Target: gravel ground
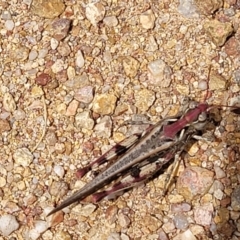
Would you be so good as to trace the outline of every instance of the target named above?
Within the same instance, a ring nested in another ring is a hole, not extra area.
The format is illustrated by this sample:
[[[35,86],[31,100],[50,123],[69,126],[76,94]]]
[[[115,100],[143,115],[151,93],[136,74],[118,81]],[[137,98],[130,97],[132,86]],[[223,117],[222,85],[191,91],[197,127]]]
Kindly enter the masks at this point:
[[[240,239],[240,171],[239,153],[240,131],[239,117],[231,113],[228,108],[216,113],[219,124],[210,132],[206,132],[209,141],[201,140],[191,143],[178,168],[166,195],[162,196],[165,174],[160,175],[152,181],[126,192],[115,200],[104,200],[97,204],[86,202],[75,204],[46,219],[46,214],[64,199],[91,179],[92,173],[79,180],[75,176],[77,169],[86,165],[127,136],[141,130],[145,126],[123,125],[125,121],[138,119],[156,122],[167,116],[172,116],[178,112],[184,97],[219,105],[240,105],[240,30],[240,0],[234,0],[172,1],[138,0],[121,1],[113,0],[100,1],[46,0],[1,0],[0,5],[0,82],[0,158],[0,239],[64,239],[105,239],[110,240],[147,239],[151,240]]]

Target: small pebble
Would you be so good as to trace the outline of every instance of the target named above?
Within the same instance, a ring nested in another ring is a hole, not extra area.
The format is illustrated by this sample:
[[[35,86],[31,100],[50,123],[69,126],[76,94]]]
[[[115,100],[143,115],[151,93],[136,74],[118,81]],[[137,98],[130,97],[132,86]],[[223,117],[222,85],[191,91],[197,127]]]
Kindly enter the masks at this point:
[[[61,56],[65,57],[69,55],[71,53],[71,49],[68,44],[64,42],[65,43],[60,42],[60,44],[57,49],[57,50]]]
[[[57,73],[63,70],[64,68],[64,61],[61,59],[57,59],[53,65],[52,64],[51,68],[53,72],[53,73]]]
[[[230,37],[224,46],[225,48],[225,50],[226,54],[232,58],[237,57],[239,55],[240,51],[240,40],[238,38],[234,37]],[[238,69],[235,71],[239,71]]]
[[[99,114],[104,115],[112,114],[114,112],[116,105],[117,98],[116,97],[114,94],[97,94],[99,95],[95,95],[95,97],[93,101],[93,108],[92,108],[94,112]]]
[[[49,191],[52,196],[55,196],[62,197],[66,195],[68,191],[68,184],[62,181],[55,181],[51,184],[50,189]]]
[[[77,76],[73,76],[73,79],[71,79],[63,83],[66,88],[70,91],[71,90],[76,91],[76,90],[85,86],[86,86],[90,85],[89,81],[88,76],[86,73],[82,73],[84,74]]]
[[[65,115],[68,116],[74,116],[76,115],[79,104],[79,103],[78,101],[74,99],[74,100],[71,101],[66,110],[66,111]]]
[[[195,156],[195,154],[199,151],[199,147],[198,143],[194,143],[196,144],[191,144],[193,145],[189,148],[188,153],[190,156]]]
[[[198,9],[202,14],[206,15],[210,15],[214,13],[223,6],[223,0],[210,0],[212,1],[204,0],[194,0],[194,2],[196,5]]]
[[[130,239],[126,234],[122,233],[121,234],[121,240],[130,240]]]
[[[87,104],[92,102],[93,98],[93,87],[91,86],[86,86],[84,87],[79,89],[75,91],[74,98],[80,102],[86,103]]]
[[[13,154],[13,159],[14,159],[16,164],[25,167],[29,166],[32,162],[33,160],[33,156],[31,152],[26,148],[20,148],[16,150],[15,151]]]
[[[175,228],[175,226],[173,222],[168,222],[163,224],[162,229],[163,229],[165,233],[169,233],[173,231]]]
[[[187,230],[184,232],[179,235],[181,236],[176,236],[176,239],[174,236],[173,240],[180,240],[178,239],[185,240],[197,240],[197,239],[193,234],[189,228],[188,230]]]
[[[64,216],[63,211],[59,211],[57,212],[53,215],[51,215],[48,219],[48,226],[54,227],[55,226],[62,222],[63,222],[64,218]],[[53,210],[52,208],[51,210]],[[48,212],[50,212],[49,210]],[[66,212],[66,209],[65,210]]]
[[[169,239],[166,233],[161,229],[158,234],[159,235],[158,239],[161,240],[169,240]]]
[[[155,38],[153,36],[149,36],[147,44],[145,50],[151,52],[156,52],[154,51],[158,50],[159,47],[157,42]]]
[[[73,22],[69,19],[65,18],[62,18],[58,19],[52,23],[53,38],[54,38],[58,41],[60,41],[64,39],[68,34],[71,26],[71,22]]]
[[[112,121],[110,116],[104,116],[100,121],[100,122],[96,124],[95,128],[94,128],[97,134],[97,136],[102,137],[109,138],[111,136],[112,132]]]
[[[197,196],[198,195],[202,195],[206,193],[209,189],[213,183],[213,179],[214,173],[206,169],[198,167],[188,167],[181,173],[177,181],[177,185],[176,186],[179,194],[180,194],[184,196],[186,200],[190,200]]]
[[[56,174],[61,178],[63,178],[65,172],[63,167],[60,165],[55,165],[53,169]]]
[[[240,211],[240,187],[239,185],[235,187],[231,196],[231,207],[232,207],[234,211]]]
[[[6,179],[5,178],[0,176],[0,188],[4,187],[6,184]]]
[[[97,206],[91,203],[88,204],[84,205],[85,206],[79,205],[75,206],[73,209],[74,213],[81,216],[88,217],[95,211],[97,207],[95,207]]]
[[[49,129],[46,135],[46,141],[49,146],[53,146],[55,145],[57,141],[57,137],[55,131],[54,131],[50,129]]]
[[[131,221],[128,217],[128,216],[122,213],[119,213],[118,218],[118,222],[121,227],[124,228],[128,227],[131,222]]]
[[[83,55],[81,51],[82,50],[78,50],[76,54],[76,65],[77,67],[82,68],[83,67],[85,62],[84,59]]]
[[[201,90],[206,90],[208,87],[208,83],[205,81],[200,81],[198,84],[198,88]]]
[[[220,222],[220,224],[227,223],[229,220],[229,216],[230,216],[229,212],[231,212],[226,208],[222,208],[218,209],[217,213],[214,220],[215,220],[215,222],[219,224]]]
[[[12,17],[10,12],[5,10],[3,11],[2,11],[1,15],[1,19],[4,20],[11,20]]]
[[[19,228],[19,224],[16,219],[15,216],[13,216],[9,214],[5,215],[0,216],[0,232],[1,232],[3,236],[7,237],[8,236],[13,232]]]
[[[233,74],[233,78],[235,82],[239,85],[240,85],[240,69],[236,70],[235,70]]]
[[[51,38],[50,43],[51,49],[53,50],[57,49],[57,48],[59,44],[58,40],[54,39],[56,38]]]
[[[35,60],[38,56],[38,52],[36,50],[32,50],[31,52],[30,50],[29,57],[30,62],[31,61]]]
[[[72,236],[66,231],[65,230],[63,231],[57,231],[55,235],[54,233],[54,237],[53,240],[72,240]]]
[[[14,20],[7,20],[6,19],[5,26],[8,31],[12,31],[14,29],[15,25],[13,21]]]
[[[118,25],[118,20],[116,16],[108,16],[104,18],[103,21],[108,27],[114,27]]]
[[[184,17],[189,18],[196,18],[200,15],[197,13],[197,9],[195,3],[194,5],[194,1],[190,0],[180,0],[179,3],[178,9],[179,13],[183,15]]]
[[[219,90],[226,89],[227,81],[224,77],[216,72],[212,71],[214,72],[211,72],[209,82],[209,89],[213,91],[214,90]]]
[[[54,147],[55,147],[55,150],[57,154],[63,154],[65,151],[65,144],[63,143],[56,143]]]
[[[44,93],[41,87],[40,86],[36,86],[36,85],[32,87],[31,93],[32,95],[35,99],[41,97]],[[32,105],[34,105],[33,103]]]
[[[191,205],[187,203],[182,202],[184,203],[179,203],[171,204],[171,211],[173,212],[177,212],[175,213],[180,212],[186,212],[191,210]]]
[[[224,195],[223,191],[221,189],[217,189],[214,193],[214,197],[219,200],[222,200]]]
[[[97,1],[99,2],[88,3],[86,7],[86,18],[90,21],[92,25],[96,26],[98,22],[99,22],[104,19],[105,13],[105,9],[104,5],[101,2]]]
[[[5,93],[3,97],[3,107],[6,111],[11,112],[13,112],[16,108],[16,104],[13,97],[10,93]]]
[[[12,128],[11,127],[9,123],[8,120],[0,119],[0,133],[2,133],[6,131],[8,131]]]
[[[49,2],[49,0],[40,0],[42,1],[36,0],[32,0],[31,9],[32,13],[44,18],[50,18],[50,19],[54,18],[58,16],[64,11],[65,7],[65,6],[62,0],[56,0]]]
[[[107,240],[121,240],[120,234],[116,232],[114,233],[110,233],[110,234],[107,238]]]
[[[211,204],[209,204],[205,206],[200,206],[195,209],[194,210],[194,218],[197,224],[205,226],[209,226],[211,224],[214,208],[213,210],[213,205]]]
[[[160,59],[158,59],[153,61],[148,64],[148,70],[150,77],[150,83],[153,83],[151,84],[159,86],[164,87],[169,87],[171,82],[171,75],[172,71],[170,67],[162,60]]]
[[[89,130],[93,129],[94,125],[94,121],[90,116],[90,115],[89,111],[86,111],[76,114],[75,119],[75,123],[76,127],[81,129],[84,128]]]
[[[206,22],[204,25],[204,28],[206,32],[212,40],[215,45],[219,47],[223,45],[225,45],[224,44],[229,36],[233,33],[233,28],[231,23],[227,22],[221,22],[215,19],[207,21]]]
[[[135,106],[142,112],[146,112],[152,105],[155,100],[155,93],[153,91],[143,88],[145,89],[138,90],[140,91],[135,91],[134,97],[136,102],[135,101]]]
[[[43,233],[49,228],[48,223],[45,221],[37,220],[39,221],[35,221],[34,224],[34,228],[30,230],[28,234],[31,240],[37,240],[41,235]]]
[[[189,225],[189,223],[186,216],[184,214],[180,213],[176,215],[175,215],[173,219],[175,225],[177,229],[186,229]]]
[[[146,29],[150,29],[154,28],[155,22],[155,16],[152,10],[150,9],[140,15],[140,22],[143,28]]]
[[[128,77],[135,77],[137,74],[140,66],[139,62],[134,58],[129,56],[128,57],[124,57],[123,62],[123,66],[125,73]]]
[[[115,206],[109,206],[106,210],[105,215],[106,213],[106,217],[109,223],[110,224],[114,223],[115,221],[116,223],[117,217],[118,208]]]
[[[198,235],[201,236],[205,235],[205,230],[203,226],[197,225],[191,225],[191,227],[190,228],[193,235],[196,236]]]
[[[44,86],[48,84],[51,80],[51,76],[49,74],[45,73],[41,73],[37,78],[36,76],[35,82],[39,85]]]
[[[49,49],[40,49],[38,54],[38,58],[41,59],[41,58],[45,58],[46,54],[47,56],[48,50]]]
[[[226,177],[226,175],[225,171],[224,171],[218,166],[214,166],[215,174],[216,174],[216,178],[219,179]]]

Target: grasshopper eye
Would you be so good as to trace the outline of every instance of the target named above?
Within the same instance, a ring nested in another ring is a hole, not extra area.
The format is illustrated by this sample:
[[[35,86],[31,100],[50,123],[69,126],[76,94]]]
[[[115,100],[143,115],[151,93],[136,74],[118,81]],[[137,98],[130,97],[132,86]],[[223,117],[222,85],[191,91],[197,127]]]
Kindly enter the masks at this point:
[[[198,120],[198,121],[202,122],[206,121],[207,117],[207,113],[206,112],[203,112],[199,115]]]
[[[196,108],[198,105],[198,103],[194,101],[191,101],[189,104],[189,108],[192,109]]]

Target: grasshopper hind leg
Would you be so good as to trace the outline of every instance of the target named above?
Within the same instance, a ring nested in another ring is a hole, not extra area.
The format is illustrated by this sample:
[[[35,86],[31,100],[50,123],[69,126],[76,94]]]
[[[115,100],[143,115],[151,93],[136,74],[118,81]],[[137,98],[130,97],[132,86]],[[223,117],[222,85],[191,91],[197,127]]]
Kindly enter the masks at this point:
[[[167,153],[164,157],[160,157],[160,158],[156,156],[154,157],[155,161],[151,160],[145,165],[141,166],[136,166],[131,169],[122,179],[118,181],[112,186],[103,191],[98,192],[92,195],[92,200],[93,202],[97,202],[106,197],[108,197],[112,198],[117,196],[127,189],[135,187],[145,182],[149,179],[151,178],[159,172],[165,164],[172,160],[174,155],[170,153]]]
[[[87,165],[86,167],[80,168],[77,170],[76,175],[78,179],[82,178],[86,173],[96,168],[105,163],[109,163],[109,162],[113,161],[114,158],[116,158],[124,153],[138,141],[142,135],[143,134],[134,134],[129,137],[125,139],[121,142],[117,144],[104,154],[98,158],[94,161]]]

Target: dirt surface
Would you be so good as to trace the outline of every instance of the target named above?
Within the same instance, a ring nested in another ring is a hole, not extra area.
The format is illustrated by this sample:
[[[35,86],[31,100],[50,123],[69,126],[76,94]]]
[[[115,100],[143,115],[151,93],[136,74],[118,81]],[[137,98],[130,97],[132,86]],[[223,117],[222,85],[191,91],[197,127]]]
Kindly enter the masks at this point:
[[[83,167],[127,136],[140,131],[142,126],[124,125],[125,121],[138,119],[156,122],[163,118],[177,114],[185,97],[218,105],[240,105],[240,34],[240,4],[239,0],[215,1],[131,1],[89,1],[32,0],[7,1],[1,0],[0,5],[0,127],[0,239],[87,239],[135,239],[187,240],[204,239],[240,239],[239,158],[240,127],[239,117],[226,108],[217,113],[218,125],[206,134],[208,140],[199,140],[190,144],[180,163],[166,196],[162,196],[165,174],[160,175],[153,180],[123,194],[114,200],[103,200],[99,203],[83,202],[71,206],[47,218],[46,214],[64,199],[93,178],[93,174],[88,174],[79,181],[75,175],[77,169]]]

